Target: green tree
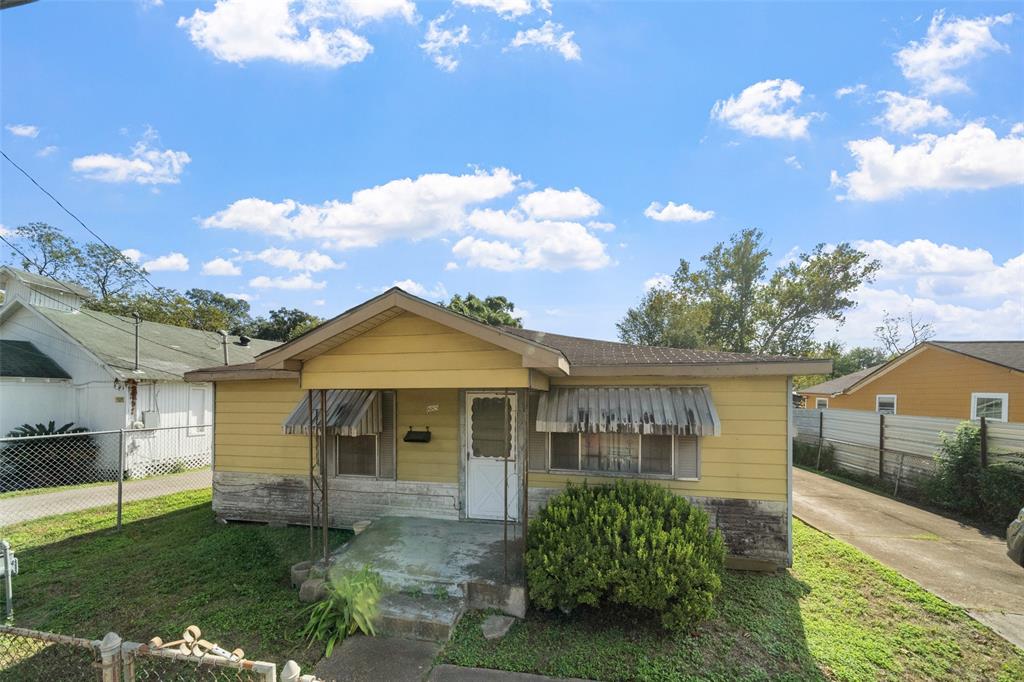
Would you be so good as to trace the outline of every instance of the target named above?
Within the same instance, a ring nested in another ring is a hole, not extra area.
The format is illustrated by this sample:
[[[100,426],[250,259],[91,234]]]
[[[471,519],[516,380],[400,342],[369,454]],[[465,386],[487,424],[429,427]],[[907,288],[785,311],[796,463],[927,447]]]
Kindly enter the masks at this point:
[[[322,323],[324,319],[298,309],[281,307],[270,311],[267,317],[256,318],[249,327],[249,335],[257,338],[266,340],[287,341],[296,337]]]
[[[469,292],[465,297],[455,294],[444,306],[453,311],[473,318],[492,326],[508,326],[522,328],[522,319],[514,316],[515,304],[503,296],[489,296],[483,299]]]
[[[20,225],[14,229],[14,237],[25,256],[12,252],[11,256],[18,260],[22,269],[48,277],[65,280],[75,279],[83,260],[82,249],[71,239],[63,234],[59,229],[44,222],[32,222],[25,225]]]
[[[800,389],[843,376],[886,362],[889,358],[881,349],[861,346],[853,347],[846,351],[842,344],[837,341],[830,341],[819,345],[810,353],[816,357],[833,359],[833,370],[831,374],[825,375],[809,375],[794,377],[794,388]]]
[[[243,300],[230,297],[222,293],[205,289],[194,288],[186,291],[184,297],[190,302],[194,309],[194,316],[189,326],[199,329],[214,330],[223,330],[235,335],[245,333],[253,322],[250,316],[250,304]]]
[[[99,243],[88,243],[81,255],[79,266],[73,276],[77,282],[96,293],[97,297],[102,300],[130,293],[143,283],[146,271],[134,263],[115,248]]]
[[[252,336],[251,327],[253,321],[250,317],[248,303],[211,290],[199,289],[190,289],[183,294],[171,288],[159,288],[154,292],[143,292],[136,294],[121,294],[88,302],[87,308],[125,317],[138,313],[143,320],[208,331],[226,331],[232,334],[248,333]]]
[[[813,334],[818,321],[829,320],[842,325],[847,310],[856,304],[849,296],[858,286],[872,280],[879,264],[845,242],[831,249],[822,244],[777,269],[769,277],[767,263],[772,253],[763,245],[764,235],[757,229],[748,229],[715,246],[701,258],[702,268],[692,271],[689,261],[681,260],[669,287],[647,293],[637,307],[629,309],[618,327],[620,339],[627,342],[654,345],[709,348],[728,351],[770,354],[805,355],[817,349]]]

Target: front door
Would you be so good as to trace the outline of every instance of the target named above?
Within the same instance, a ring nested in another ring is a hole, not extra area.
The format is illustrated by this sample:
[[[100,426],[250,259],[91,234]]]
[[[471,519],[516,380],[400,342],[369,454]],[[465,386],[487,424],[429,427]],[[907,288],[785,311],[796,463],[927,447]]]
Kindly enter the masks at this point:
[[[466,455],[467,460],[466,479],[467,515],[472,518],[500,520],[504,518],[502,509],[503,501],[507,499],[508,518],[515,521],[518,517],[518,504],[519,482],[515,458],[516,448],[515,435],[516,397],[515,393],[467,393],[466,404]]]

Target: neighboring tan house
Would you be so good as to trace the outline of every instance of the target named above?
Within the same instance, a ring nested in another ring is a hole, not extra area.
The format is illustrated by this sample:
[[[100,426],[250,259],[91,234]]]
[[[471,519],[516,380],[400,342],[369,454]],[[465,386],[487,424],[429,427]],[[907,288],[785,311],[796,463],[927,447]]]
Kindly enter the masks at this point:
[[[1,273],[19,286],[9,288],[0,312],[0,350],[5,356],[0,362],[0,437],[24,423],[56,422],[57,426],[70,422],[95,432],[148,427],[184,427],[177,433],[156,434],[163,438],[187,434],[173,449],[197,461],[211,458],[211,440],[207,428],[213,421],[213,385],[186,383],[183,375],[190,370],[224,361],[225,353],[229,362],[251,361],[255,355],[279,344],[144,321],[137,326],[134,320],[81,308],[82,298],[72,295],[75,289],[64,289],[65,297],[50,296],[55,287],[64,287],[63,283],[4,267]],[[117,452],[104,452],[99,466],[116,469]],[[159,457],[160,442],[155,436],[146,448]],[[153,458],[140,451],[134,460]],[[39,363],[29,363],[29,349]],[[138,339],[138,360],[136,365],[136,335]]]
[[[886,363],[799,390],[808,408],[852,409],[910,416],[942,417],[966,420],[981,418],[1024,423],[1024,341],[927,341]]]
[[[831,361],[638,346],[484,324],[394,288],[259,356],[251,363],[188,372],[186,380],[215,383],[214,511],[221,519],[309,523],[315,443],[324,441],[330,524],[342,527],[388,515],[457,519],[519,520],[526,510],[531,515],[568,482],[608,482],[622,477],[648,480],[667,487],[707,509],[713,525],[721,529],[731,554],[785,564],[791,562],[791,376],[830,372]],[[316,437],[324,413],[328,437]]]

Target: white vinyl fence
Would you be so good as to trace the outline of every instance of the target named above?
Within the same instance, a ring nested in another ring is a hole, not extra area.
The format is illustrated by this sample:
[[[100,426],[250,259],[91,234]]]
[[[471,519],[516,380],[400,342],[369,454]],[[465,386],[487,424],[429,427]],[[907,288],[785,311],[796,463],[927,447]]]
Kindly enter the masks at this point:
[[[934,458],[941,446],[940,433],[953,434],[962,421],[957,419],[888,415],[880,415],[874,412],[834,409],[794,409],[794,425],[798,440],[816,446],[821,442],[834,448],[833,460],[836,467],[849,472],[896,482],[911,487],[934,471]],[[988,465],[1020,460],[1024,455],[1024,424],[986,420],[983,459]]]

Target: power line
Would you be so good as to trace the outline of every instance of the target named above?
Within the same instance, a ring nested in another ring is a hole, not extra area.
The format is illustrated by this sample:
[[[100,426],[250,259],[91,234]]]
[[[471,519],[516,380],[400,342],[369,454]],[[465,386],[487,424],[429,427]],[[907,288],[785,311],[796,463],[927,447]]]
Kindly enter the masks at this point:
[[[63,301],[36,290],[36,293],[63,306],[87,316],[96,321],[129,335],[134,339],[135,333],[100,318],[90,313],[87,309],[79,307],[77,308]],[[210,363],[210,359],[182,349],[139,335],[139,339],[183,354]],[[39,268],[37,263],[2,235],[0,235],[0,240],[20,255],[28,262]],[[76,296],[79,295],[66,284],[58,280],[52,280]],[[206,344],[212,350],[213,346]],[[206,343],[206,339],[202,340]]]
[[[23,168],[7,155],[1,148],[0,154],[42,192],[97,240],[132,268],[141,278],[147,284],[162,297],[170,302],[170,298],[163,290],[152,283],[146,275],[145,270],[106,241],[86,224]]]

